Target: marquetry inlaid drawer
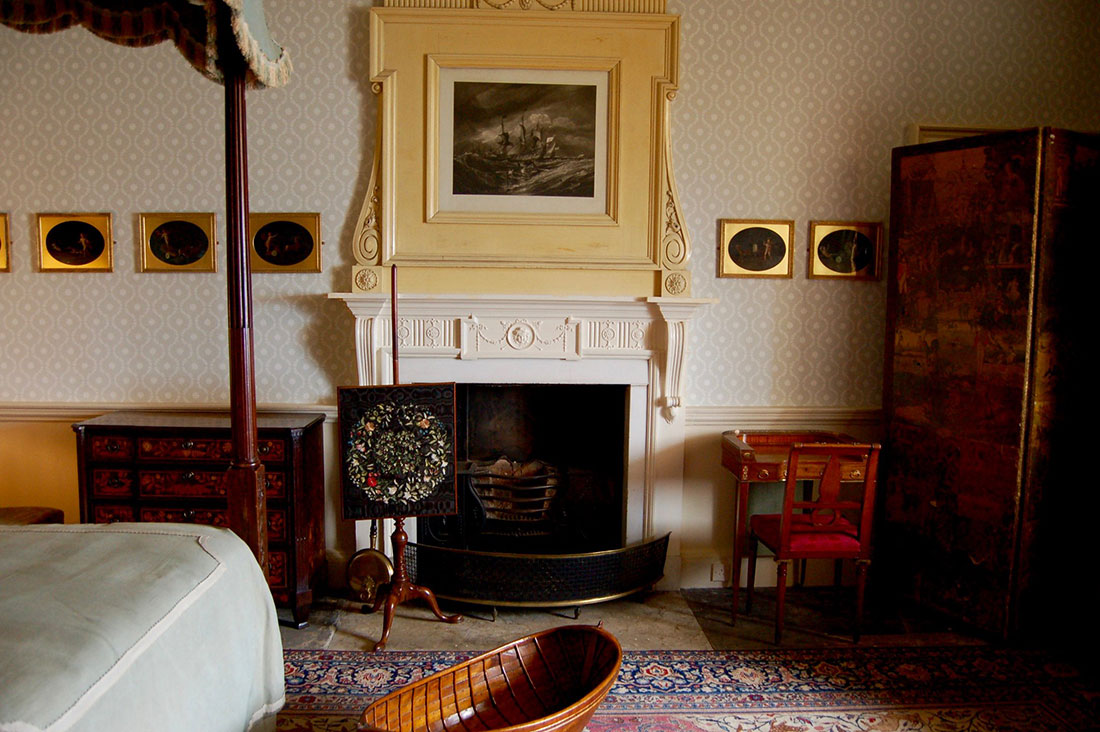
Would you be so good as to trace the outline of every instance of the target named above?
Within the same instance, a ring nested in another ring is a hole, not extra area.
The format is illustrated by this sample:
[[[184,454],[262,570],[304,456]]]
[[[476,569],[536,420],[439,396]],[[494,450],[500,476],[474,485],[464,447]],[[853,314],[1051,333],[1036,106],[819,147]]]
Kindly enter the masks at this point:
[[[228,512],[223,509],[180,507],[158,507],[142,506],[139,511],[139,521],[146,522],[194,523],[228,528]],[[266,510],[269,542],[285,542],[287,538],[287,522],[285,509],[274,509],[270,507]]]
[[[138,454],[142,460],[229,460],[232,456],[232,440],[183,436],[185,437],[143,438],[139,441]],[[286,446],[284,440],[274,439],[259,439],[257,445],[257,451],[261,461],[284,462],[286,457]]]
[[[131,522],[136,521],[134,507],[126,505],[94,505],[92,513],[92,522],[97,523]]]
[[[120,436],[109,435],[91,437],[89,449],[90,456],[93,460],[108,461],[125,461],[132,460],[134,455],[134,443],[131,438]]]
[[[134,495],[135,475],[132,470],[120,469],[98,469],[91,470],[91,489],[93,497],[121,497]]]
[[[151,497],[222,498],[226,496],[230,483],[230,474],[225,470],[151,470],[138,472],[139,496]],[[286,496],[286,475],[280,471],[265,471],[265,493],[268,498],[282,498]]]

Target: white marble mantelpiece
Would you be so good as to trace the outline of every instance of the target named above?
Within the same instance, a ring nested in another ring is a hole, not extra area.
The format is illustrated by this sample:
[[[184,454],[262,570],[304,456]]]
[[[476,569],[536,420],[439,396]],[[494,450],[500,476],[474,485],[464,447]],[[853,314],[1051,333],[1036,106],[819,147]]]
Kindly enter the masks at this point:
[[[401,382],[620,384],[628,386],[628,416],[625,542],[632,543],[672,532],[665,584],[678,587],[680,563],[678,538],[682,525],[684,427],[682,390],[690,321],[699,309],[713,300],[681,298],[481,295],[434,295],[400,294],[397,301],[399,374]],[[329,298],[342,300],[355,316],[355,348],[360,386],[392,383],[391,308],[388,294],[330,293]]]

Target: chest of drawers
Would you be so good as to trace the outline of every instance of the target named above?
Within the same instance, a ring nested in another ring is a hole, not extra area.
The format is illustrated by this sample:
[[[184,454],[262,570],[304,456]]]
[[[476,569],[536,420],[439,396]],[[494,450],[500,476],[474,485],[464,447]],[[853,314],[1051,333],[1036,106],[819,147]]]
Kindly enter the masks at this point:
[[[227,496],[232,445],[229,414],[219,413],[133,412],[110,413],[72,425],[77,437],[81,522],[99,523],[127,521],[148,522],[189,522],[228,527]],[[305,621],[324,566],[324,516],[323,414],[263,413],[258,414],[258,453],[265,470],[269,555],[267,578],[276,604],[291,609],[296,623]]]

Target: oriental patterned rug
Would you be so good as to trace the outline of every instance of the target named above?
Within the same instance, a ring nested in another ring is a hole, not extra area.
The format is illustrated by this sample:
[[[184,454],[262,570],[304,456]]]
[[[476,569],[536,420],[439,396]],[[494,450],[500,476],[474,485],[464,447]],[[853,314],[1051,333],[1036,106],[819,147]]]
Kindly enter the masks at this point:
[[[747,651],[675,651],[625,652],[620,677],[588,726],[589,732],[845,732],[858,730],[960,732],[1100,730],[1100,693],[1093,677],[1040,651],[964,646],[945,648],[922,647]],[[354,731],[356,716],[376,697],[470,657],[474,653],[393,651],[376,654],[354,651],[285,651],[287,705],[278,717],[278,731]]]

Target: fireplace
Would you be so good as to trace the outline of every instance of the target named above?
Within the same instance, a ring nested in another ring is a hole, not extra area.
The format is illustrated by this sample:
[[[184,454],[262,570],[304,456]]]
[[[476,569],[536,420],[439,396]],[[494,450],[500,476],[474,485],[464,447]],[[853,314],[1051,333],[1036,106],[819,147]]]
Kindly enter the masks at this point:
[[[586,553],[621,548],[626,544],[623,528],[627,409],[626,385],[582,384],[459,384],[456,388],[456,445],[460,510],[455,516],[425,517],[418,520],[419,544],[479,551],[536,554]]]
[[[400,294],[397,304],[401,382],[449,382],[498,391],[508,400],[523,385],[545,389],[543,401],[557,403],[564,418],[579,426],[590,416],[580,399],[563,400],[555,390],[570,387],[607,388],[609,396],[599,396],[601,414],[612,410],[608,404],[615,401],[621,471],[615,505],[620,515],[616,522],[607,511],[600,518],[596,554],[663,542],[664,567],[661,588],[679,587],[680,563],[678,535],[682,526],[684,422],[681,406],[682,376],[689,320],[706,300],[659,297],[530,296]],[[355,345],[360,385],[391,383],[389,297],[370,293],[335,293],[330,296],[344,301],[355,317]],[[633,559],[611,556],[607,571],[629,576]],[[482,461],[497,460],[495,445],[465,457]],[[409,531],[411,542],[421,545],[426,537],[414,521]],[[367,521],[357,527],[357,545],[369,544]],[[513,461],[548,459],[534,453],[507,457]],[[493,407],[496,418],[509,410]]]

